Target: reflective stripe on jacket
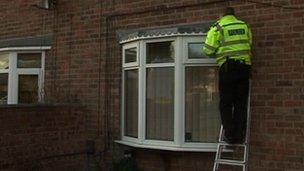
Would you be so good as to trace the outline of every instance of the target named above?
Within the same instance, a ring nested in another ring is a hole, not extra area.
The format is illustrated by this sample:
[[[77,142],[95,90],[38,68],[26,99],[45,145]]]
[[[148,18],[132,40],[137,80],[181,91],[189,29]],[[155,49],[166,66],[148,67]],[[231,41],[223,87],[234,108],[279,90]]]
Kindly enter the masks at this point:
[[[247,64],[251,65],[251,56],[252,34],[250,29],[246,23],[242,21],[237,19],[234,15],[226,15],[213,25],[208,32],[203,51],[207,56],[212,57],[216,57],[217,64],[221,65],[225,62],[227,57],[238,60],[243,60]]]

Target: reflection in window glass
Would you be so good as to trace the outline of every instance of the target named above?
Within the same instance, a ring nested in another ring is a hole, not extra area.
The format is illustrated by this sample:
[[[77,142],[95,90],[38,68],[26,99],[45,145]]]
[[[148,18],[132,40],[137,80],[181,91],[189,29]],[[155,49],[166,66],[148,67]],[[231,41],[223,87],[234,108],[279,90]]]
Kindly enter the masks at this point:
[[[128,136],[134,137],[138,137],[138,70],[129,70],[125,71],[125,101],[124,107],[125,109],[125,135]]]
[[[218,94],[217,75],[217,71],[216,67],[186,67],[186,111],[186,123],[185,142],[216,142],[220,126],[220,122],[218,106],[218,100],[219,102]]]
[[[0,74],[0,104],[7,104],[8,90],[8,74],[6,73],[4,74]]]
[[[147,42],[147,47],[146,51],[147,55],[147,59],[146,59],[148,64],[151,63],[165,63],[174,62],[174,55],[175,57],[174,50],[174,43],[173,41],[169,41],[167,42],[148,43]]]
[[[135,46],[134,48],[126,49],[125,50],[125,63],[136,62],[137,58],[137,49]]]
[[[0,54],[0,69],[9,69],[9,54]]]
[[[41,68],[41,53],[19,53],[18,56],[17,63],[17,67],[20,68]]]
[[[196,58],[198,59],[203,58],[205,57],[202,50],[203,48],[203,43],[188,43],[188,58],[191,59],[196,59]]]
[[[38,101],[38,75],[19,75],[18,100],[19,103],[37,103]]]
[[[173,135],[174,123],[174,68],[147,68],[147,78],[146,101],[146,139],[167,140],[173,140],[174,134]]]

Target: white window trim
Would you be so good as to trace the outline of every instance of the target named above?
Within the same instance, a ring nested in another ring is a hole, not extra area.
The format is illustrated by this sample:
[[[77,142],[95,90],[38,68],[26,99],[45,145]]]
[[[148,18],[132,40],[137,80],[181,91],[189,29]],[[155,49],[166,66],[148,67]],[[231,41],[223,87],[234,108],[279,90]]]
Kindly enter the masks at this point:
[[[123,54],[122,61],[122,66],[123,70],[122,77],[122,83],[121,87],[123,92],[122,94],[122,98],[121,109],[122,109],[121,116],[122,120],[121,125],[121,136],[124,141],[133,142],[135,142],[134,143],[138,141],[138,138],[127,136],[124,135],[125,131],[125,123],[124,125],[125,119],[125,112],[124,108],[125,104],[125,95],[124,91],[125,81],[125,71],[131,70],[135,70],[137,69],[138,71],[139,72],[139,62],[142,60],[139,60],[139,55],[140,51],[139,42],[133,42],[123,46],[122,51],[122,56]],[[125,63],[125,50],[128,49],[133,48],[135,47],[137,51],[136,56],[136,60],[135,62]],[[138,82],[138,87],[140,87],[140,85]],[[139,126],[138,124],[138,128],[139,130]],[[138,75],[140,74],[138,72]]]
[[[140,51],[139,42],[133,42],[123,46],[122,51],[122,56],[123,54],[122,61],[122,66],[123,70],[122,77],[122,90],[124,93],[125,77],[125,71],[132,70],[136,70],[139,72],[139,62],[141,61],[139,58],[140,54],[139,56]],[[122,97],[121,110],[122,108],[121,117],[122,120],[121,125],[121,136],[124,141],[133,142],[135,142],[134,143],[138,141],[138,138],[136,138],[128,136],[124,136],[125,130],[125,123],[124,125],[125,119],[125,112],[124,108],[125,100],[125,95],[126,94],[122,93]],[[136,48],[136,60],[135,62],[125,63],[125,49]],[[140,86],[139,82],[138,84],[138,88]],[[138,124],[138,128],[139,130],[139,126]],[[139,73],[137,74],[139,75]]]
[[[123,56],[122,60],[123,68],[138,66],[139,64],[140,59],[139,58],[140,49],[139,46],[139,42],[132,42],[134,43],[130,43],[124,46],[123,47]],[[136,60],[135,62],[125,63],[125,51],[126,49],[130,49],[131,48],[136,48],[137,52]]]
[[[50,50],[51,48],[51,46],[33,46],[29,47],[12,47],[0,48],[0,52],[5,52],[14,51],[12,52],[21,51],[41,51]]]
[[[183,42],[184,48],[183,46],[184,52],[183,50],[185,58],[183,58],[184,61],[182,62],[187,63],[189,64],[192,63],[196,64],[194,63],[207,64],[213,64],[215,63],[215,59],[209,58],[208,57],[201,59],[190,59],[188,56],[188,43],[199,42],[203,42],[205,41],[205,37],[185,37],[183,38]]]
[[[146,70],[147,68],[162,67],[174,68],[174,72],[175,71],[175,63],[178,56],[178,50],[176,42],[176,38],[165,38],[161,39],[157,39],[143,40],[141,44],[142,45],[141,49],[146,49],[141,51],[143,51],[142,56],[143,61],[144,61],[140,67],[144,69],[144,74],[142,78],[145,83],[144,87],[143,85],[139,86],[143,89],[142,95],[141,93],[140,96],[143,97],[143,101],[140,101],[139,105],[141,106],[145,106],[146,108],[146,80],[147,82],[146,74]],[[147,43],[148,43],[169,42],[167,41],[172,41],[174,45],[174,62],[170,63],[156,63],[148,64],[146,63],[147,59],[146,48]],[[160,146],[164,145],[165,146],[176,146],[175,135],[175,108],[174,111],[174,118],[173,123],[174,121],[173,130],[173,141],[159,140],[150,139],[146,139],[146,110],[142,111],[141,112],[143,118],[142,123],[143,128],[138,128],[144,131],[143,132],[143,136],[142,143],[145,144]],[[175,105],[176,98],[174,93],[174,95],[174,107]],[[174,73],[174,80],[176,80],[176,74]],[[175,92],[176,94],[176,87],[174,87]],[[173,83],[176,84],[176,83],[177,82]]]
[[[121,110],[122,108],[121,117],[121,136],[123,141],[134,142],[134,143],[138,142],[138,138],[130,137],[131,136],[126,136],[124,135],[125,131],[125,112],[124,108],[125,104],[125,99],[124,101],[125,97],[124,91],[125,79],[125,71],[132,70],[133,70],[137,69],[139,73],[139,68],[138,66],[136,67],[123,68],[122,81],[122,97]],[[140,125],[138,125],[138,130],[139,132]],[[139,95],[138,99],[140,97]],[[139,121],[138,124],[140,123]],[[138,106],[139,108],[139,105]]]
[[[186,142],[185,139],[185,68],[188,66],[217,66],[214,59],[207,58],[201,59],[188,59],[188,42],[202,42],[204,35],[192,35],[190,36],[186,36],[170,37],[150,39],[142,39],[136,42],[126,43],[123,47],[123,55],[122,59],[123,64],[122,85],[122,94],[121,131],[121,140],[115,141],[118,143],[139,148],[145,148],[166,150],[175,151],[181,151],[214,152],[216,151],[217,143]],[[153,67],[174,67],[174,92],[175,90],[174,99],[174,140],[172,141],[154,140],[146,139],[146,69]],[[130,137],[124,135],[124,121],[125,123],[124,114],[124,95],[125,73],[126,70],[131,70],[134,69],[138,69],[138,89],[139,87],[138,98],[138,138]],[[146,44],[156,42],[165,42],[167,41],[174,41],[175,53],[174,63],[160,63],[146,64],[146,50],[141,50],[146,48]],[[132,66],[124,64],[125,59],[124,54],[125,49],[137,46],[137,63],[132,63]]]
[[[4,70],[0,70],[0,73],[8,73],[8,93],[7,104],[18,104],[18,85],[19,75],[37,75],[38,77],[38,100],[39,102],[43,101],[44,97],[43,91],[44,87],[44,81],[45,59],[45,51],[41,51],[41,50],[45,50],[51,48],[49,47],[18,47],[14,48],[0,48],[0,52],[9,55],[9,69]],[[17,68],[17,57],[18,53],[41,53],[41,68]]]

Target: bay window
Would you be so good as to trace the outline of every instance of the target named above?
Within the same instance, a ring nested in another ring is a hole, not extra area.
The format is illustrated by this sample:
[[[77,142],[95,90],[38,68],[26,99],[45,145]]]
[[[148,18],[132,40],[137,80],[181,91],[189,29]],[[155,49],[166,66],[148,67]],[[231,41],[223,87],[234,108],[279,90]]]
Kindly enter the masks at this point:
[[[218,86],[217,67],[214,59],[205,57],[202,53],[204,35],[198,34],[199,35],[181,36],[183,35],[160,38],[143,38],[130,42],[124,41],[122,51],[123,56],[122,103],[122,140],[117,142],[135,147],[182,151],[215,151],[220,124],[218,105]]]

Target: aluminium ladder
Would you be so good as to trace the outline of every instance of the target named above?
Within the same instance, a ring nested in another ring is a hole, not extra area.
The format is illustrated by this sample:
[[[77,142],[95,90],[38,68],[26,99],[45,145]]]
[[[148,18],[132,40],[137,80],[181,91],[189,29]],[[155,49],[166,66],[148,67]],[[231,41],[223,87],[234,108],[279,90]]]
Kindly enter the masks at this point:
[[[251,86],[251,82],[249,82],[249,87],[247,111],[247,122],[246,133],[245,142],[242,144],[229,144],[224,141],[224,130],[222,125],[221,125],[219,137],[219,141],[217,146],[217,150],[214,163],[213,171],[217,171],[219,170],[219,166],[220,164],[225,165],[229,165],[238,166],[244,168],[241,170],[246,171],[248,170],[248,160],[249,148],[249,144],[250,124],[250,106]],[[236,147],[240,147],[244,148],[243,155],[243,160],[224,159],[220,158],[222,157],[222,153],[224,149],[227,146]]]

